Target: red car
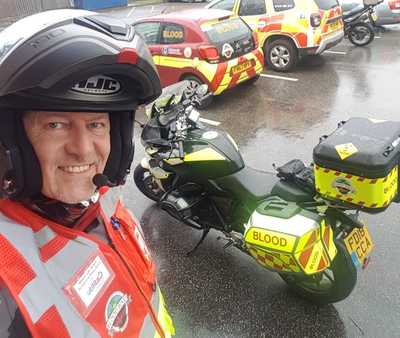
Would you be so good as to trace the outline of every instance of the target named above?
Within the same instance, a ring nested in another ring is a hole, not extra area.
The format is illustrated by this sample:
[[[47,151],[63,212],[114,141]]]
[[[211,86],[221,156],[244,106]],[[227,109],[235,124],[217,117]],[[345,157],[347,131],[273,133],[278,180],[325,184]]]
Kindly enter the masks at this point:
[[[263,68],[263,54],[258,44],[256,35],[242,19],[228,11],[211,9],[195,9],[141,19],[134,24],[135,29],[146,41],[153,56],[154,61],[157,66],[163,87],[165,87],[182,80],[188,80],[195,84],[208,84],[210,92],[216,95],[245,81],[256,81]]]

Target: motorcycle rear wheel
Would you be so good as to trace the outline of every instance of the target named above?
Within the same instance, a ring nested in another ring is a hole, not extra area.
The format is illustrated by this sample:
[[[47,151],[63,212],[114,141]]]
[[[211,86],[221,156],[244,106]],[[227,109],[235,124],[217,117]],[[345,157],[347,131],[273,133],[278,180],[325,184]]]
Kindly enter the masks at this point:
[[[134,180],[137,187],[145,196],[154,201],[158,202],[165,192],[167,183],[166,181],[164,185],[161,183],[163,189],[159,186],[154,177],[149,170],[144,168],[140,164],[135,168],[133,176]]]
[[[360,22],[353,26],[348,33],[348,35],[349,41],[353,44],[357,46],[365,46],[372,42],[375,36],[374,30],[371,24],[362,22]]]
[[[320,273],[309,276],[301,276],[294,274],[280,274],[281,278],[286,282],[291,290],[292,291],[299,296],[317,305],[324,305],[340,301],[348,297],[356,285],[357,279],[357,271],[348,252],[343,243],[339,242],[336,242],[337,254],[329,268]]]

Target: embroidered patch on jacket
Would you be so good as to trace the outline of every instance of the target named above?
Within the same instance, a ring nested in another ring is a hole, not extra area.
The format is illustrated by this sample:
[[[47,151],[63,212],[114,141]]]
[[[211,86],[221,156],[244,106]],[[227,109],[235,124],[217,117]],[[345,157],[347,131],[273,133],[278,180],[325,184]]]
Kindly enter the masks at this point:
[[[111,336],[117,332],[123,332],[126,328],[128,323],[129,317],[128,308],[128,304],[132,301],[131,296],[118,291],[113,293],[109,298],[106,304],[105,311],[106,327],[109,335]]]

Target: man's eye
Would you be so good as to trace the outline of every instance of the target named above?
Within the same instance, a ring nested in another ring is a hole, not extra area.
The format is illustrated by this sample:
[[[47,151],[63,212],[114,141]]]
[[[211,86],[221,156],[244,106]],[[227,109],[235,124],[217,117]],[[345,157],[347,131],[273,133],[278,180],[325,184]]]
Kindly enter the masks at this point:
[[[89,125],[90,128],[93,129],[101,129],[105,128],[105,123],[97,122],[91,122]]]
[[[49,124],[48,122],[48,127],[51,129],[59,129],[63,127],[63,124],[59,122],[50,122]]]

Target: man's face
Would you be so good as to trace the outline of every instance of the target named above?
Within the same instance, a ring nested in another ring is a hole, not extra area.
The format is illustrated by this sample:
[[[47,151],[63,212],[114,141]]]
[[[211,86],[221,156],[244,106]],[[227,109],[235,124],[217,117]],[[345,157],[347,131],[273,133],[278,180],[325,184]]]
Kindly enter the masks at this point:
[[[91,180],[96,173],[103,173],[110,151],[110,121],[107,113],[35,112],[27,112],[24,117],[24,124],[26,132],[40,163],[43,179],[42,193],[47,197],[67,203],[77,203],[90,197],[95,192],[95,187]]]

